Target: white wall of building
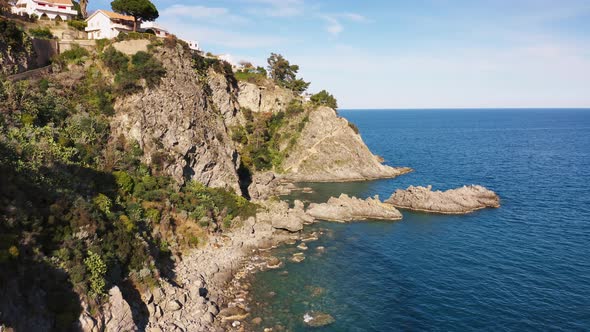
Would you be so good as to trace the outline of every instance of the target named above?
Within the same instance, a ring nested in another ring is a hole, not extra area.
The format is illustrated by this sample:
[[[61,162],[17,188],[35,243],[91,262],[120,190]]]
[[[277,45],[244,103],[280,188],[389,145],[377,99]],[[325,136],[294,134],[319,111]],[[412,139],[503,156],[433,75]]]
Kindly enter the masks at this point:
[[[77,13],[77,11],[73,10],[73,5],[67,4],[59,4],[48,2],[29,0],[19,0],[12,8],[12,13],[20,15],[35,15],[40,18],[45,15],[51,20],[57,19],[58,17],[62,20],[71,20]]]
[[[105,38],[110,39],[117,37],[121,31],[131,31],[132,29],[121,24],[115,23],[104,12],[97,12],[87,19],[87,26],[85,30],[88,34],[88,39],[101,39]]]

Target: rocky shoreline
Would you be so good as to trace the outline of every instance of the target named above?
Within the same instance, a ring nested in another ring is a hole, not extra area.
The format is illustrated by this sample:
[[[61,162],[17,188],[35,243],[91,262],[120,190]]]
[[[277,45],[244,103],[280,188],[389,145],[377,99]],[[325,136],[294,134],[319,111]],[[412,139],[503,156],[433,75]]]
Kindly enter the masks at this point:
[[[245,331],[249,327],[259,327],[266,331],[273,331],[273,327],[264,327],[264,319],[260,317],[250,317],[252,299],[249,295],[252,275],[258,271],[281,268],[285,263],[272,255],[271,250],[282,244],[292,246],[294,251],[287,260],[296,263],[304,262],[308,242],[317,240],[324,233],[320,232],[306,233],[304,227],[320,220],[343,222],[358,220],[400,220],[403,216],[395,207],[420,211],[459,214],[468,213],[484,207],[499,207],[499,198],[495,193],[480,186],[468,186],[443,192],[432,191],[430,187],[410,187],[406,190],[398,190],[384,203],[377,197],[362,199],[342,194],[338,197],[332,197],[325,203],[311,203],[306,210],[302,201],[295,201],[292,208],[286,201],[273,200],[259,201],[261,209],[256,216],[243,221],[242,226],[228,233],[211,235],[207,244],[192,251],[176,262],[174,278],[161,282],[160,286],[141,295],[146,324],[145,328],[137,327],[138,305],[125,302],[118,288],[114,287],[109,293],[109,316],[105,320],[107,329],[135,331],[145,330],[150,332],[173,331]],[[321,322],[332,323],[331,317],[322,313],[310,313],[305,324],[312,327]],[[79,319],[84,331],[98,331],[98,325],[86,314]],[[293,187],[288,185],[281,190]]]

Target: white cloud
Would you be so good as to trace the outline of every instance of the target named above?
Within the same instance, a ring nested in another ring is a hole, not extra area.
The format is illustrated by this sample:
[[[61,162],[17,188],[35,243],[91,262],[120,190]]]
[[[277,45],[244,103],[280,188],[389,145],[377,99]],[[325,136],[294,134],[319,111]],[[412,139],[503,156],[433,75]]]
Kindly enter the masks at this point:
[[[344,27],[342,26],[338,20],[332,17],[326,17],[324,18],[327,22],[326,31],[333,35],[333,36],[337,36],[343,31]]]
[[[197,40],[206,52],[208,47],[215,46],[219,46],[228,48],[247,49],[268,48],[275,47],[284,42],[284,38],[268,35],[253,34],[244,32],[235,32],[222,29],[201,26],[185,22],[181,22],[173,18],[159,21],[160,23],[178,36],[184,39]]]
[[[334,36],[338,36],[342,32],[344,31],[344,25],[340,22],[344,20],[358,23],[362,23],[370,21],[364,16],[359,14],[353,13],[337,13],[339,14],[319,15],[327,23],[325,28],[327,32]]]
[[[178,19],[178,17],[184,17],[199,20],[206,20],[209,22],[238,23],[243,23],[248,22],[247,18],[240,16],[231,14],[229,9],[220,7],[209,7],[197,5],[193,6],[181,5],[176,4],[166,8],[162,11],[161,16],[162,19]]]
[[[305,4],[303,0],[244,0],[245,2],[253,4],[259,6],[256,8],[252,8],[247,11],[251,13],[257,15],[261,15],[275,17],[286,17],[297,16],[302,15],[305,11]]]

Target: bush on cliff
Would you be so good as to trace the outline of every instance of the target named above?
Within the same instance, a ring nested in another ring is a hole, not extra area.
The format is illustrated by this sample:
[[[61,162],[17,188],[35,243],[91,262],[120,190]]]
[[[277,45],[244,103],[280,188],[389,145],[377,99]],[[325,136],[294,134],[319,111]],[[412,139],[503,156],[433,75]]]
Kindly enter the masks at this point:
[[[338,107],[336,98],[325,90],[323,90],[318,93],[313,95],[312,95],[310,99],[313,104],[320,106],[325,106],[329,107],[333,109],[337,109]]]
[[[42,39],[51,39],[55,38],[51,32],[48,28],[44,28],[41,27],[37,28],[30,28],[29,33],[32,37]]]

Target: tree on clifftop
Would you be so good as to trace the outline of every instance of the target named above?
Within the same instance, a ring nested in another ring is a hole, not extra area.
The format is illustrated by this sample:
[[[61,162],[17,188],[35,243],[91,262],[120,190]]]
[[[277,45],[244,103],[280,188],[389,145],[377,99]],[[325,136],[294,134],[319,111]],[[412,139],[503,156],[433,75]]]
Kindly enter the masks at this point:
[[[121,14],[132,16],[134,17],[134,31],[137,31],[137,27],[138,23],[145,21],[153,21],[159,17],[159,13],[157,9],[153,3],[149,0],[115,0],[111,2],[111,6],[114,11]]]
[[[296,75],[299,69],[299,65],[292,65],[280,54],[271,53],[271,56],[267,59],[268,65],[268,71],[271,79],[272,79],[279,85],[298,93],[304,92],[308,87],[310,83],[306,82],[302,79],[297,79]]]
[[[310,99],[313,103],[317,105],[326,106],[334,109],[338,108],[336,98],[325,90],[323,90],[318,93],[311,96]]]
[[[87,6],[88,8],[88,0],[80,0],[79,3],[80,8],[80,12],[82,16],[84,19],[88,17]]]

